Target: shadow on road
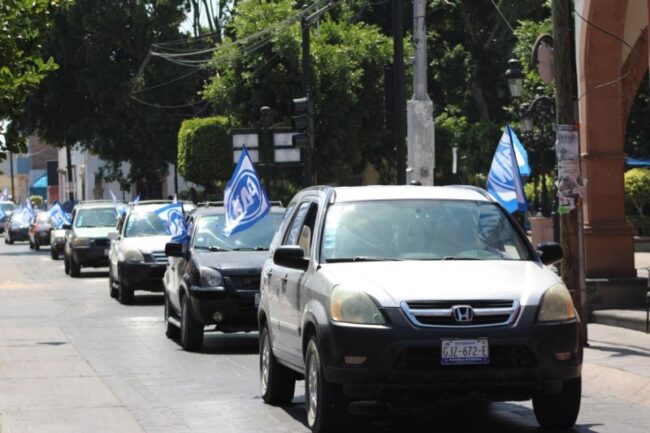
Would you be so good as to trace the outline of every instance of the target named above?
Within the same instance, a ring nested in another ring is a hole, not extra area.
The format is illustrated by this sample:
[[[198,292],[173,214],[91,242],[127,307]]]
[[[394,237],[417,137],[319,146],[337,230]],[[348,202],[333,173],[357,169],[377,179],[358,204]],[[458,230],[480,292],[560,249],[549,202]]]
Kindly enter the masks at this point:
[[[95,270],[91,271],[87,271],[83,269],[82,268],[79,279],[90,278],[108,278],[108,270],[104,271],[97,271]]]
[[[133,304],[131,305],[138,306],[149,306],[164,305],[164,297],[163,293],[156,293],[136,292],[134,296]]]
[[[577,424],[574,428],[566,430],[545,430],[538,426],[532,409],[511,403],[488,403],[467,402],[452,404],[440,404],[435,406],[427,413],[404,415],[392,413],[382,406],[376,406],[374,412],[371,406],[365,406],[364,413],[373,413],[361,415],[350,415],[347,432],[352,433],[400,433],[404,432],[415,433],[424,432],[447,433],[516,433],[523,432],[546,433],[597,433],[591,428],[600,425],[592,424]],[[304,403],[304,395],[294,399],[293,404],[283,408],[290,416],[307,427]],[[304,382],[300,382],[296,385],[304,388]]]
[[[0,255],[5,256],[50,256],[49,248],[45,249],[42,249],[38,251],[29,249],[27,244],[25,241],[24,246],[27,248],[8,252],[4,252],[0,254]],[[22,244],[17,243],[12,246],[18,247],[23,246]]]
[[[590,343],[589,349],[604,352],[612,353],[616,357],[632,355],[646,357],[650,357],[650,350],[642,347],[637,346],[625,345],[605,345],[593,344],[598,342],[594,342],[593,339]]]
[[[201,352],[207,354],[258,354],[258,332],[244,333],[224,334],[220,332],[206,332],[204,335],[204,344]]]

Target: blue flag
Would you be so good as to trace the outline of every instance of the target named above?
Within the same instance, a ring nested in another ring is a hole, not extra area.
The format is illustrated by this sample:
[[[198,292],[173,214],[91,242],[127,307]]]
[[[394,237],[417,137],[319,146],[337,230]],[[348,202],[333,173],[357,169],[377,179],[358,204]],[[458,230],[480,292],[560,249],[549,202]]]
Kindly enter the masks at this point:
[[[4,219],[6,216],[6,214],[2,208],[1,206],[0,209],[0,219]]]
[[[183,243],[188,238],[188,234],[186,222],[181,203],[171,203],[156,210],[155,212],[162,220],[166,222],[167,226],[172,237],[171,242]]]
[[[487,190],[495,199],[501,203],[508,212],[527,211],[527,204],[524,192],[513,142],[510,128],[506,127],[494,155],[487,181]]]
[[[529,165],[528,156],[527,152],[518,138],[514,130],[506,123],[506,132],[509,133],[512,140],[521,177],[529,177],[531,174],[531,170]]]
[[[0,196],[0,200],[4,201],[8,200],[9,196],[8,189],[9,188],[5,187],[2,192],[2,195]]]
[[[57,199],[52,205],[49,210],[50,219],[54,228],[59,229],[65,224],[70,224],[72,223],[70,215],[66,213],[61,203]]]
[[[140,200],[140,194],[138,194],[133,201],[134,204],[138,204]]]
[[[224,202],[226,221],[223,233],[228,236],[247,229],[252,226],[269,213],[270,207],[268,199],[265,191],[262,187],[258,176],[246,148],[244,146],[234,172],[224,191]]]

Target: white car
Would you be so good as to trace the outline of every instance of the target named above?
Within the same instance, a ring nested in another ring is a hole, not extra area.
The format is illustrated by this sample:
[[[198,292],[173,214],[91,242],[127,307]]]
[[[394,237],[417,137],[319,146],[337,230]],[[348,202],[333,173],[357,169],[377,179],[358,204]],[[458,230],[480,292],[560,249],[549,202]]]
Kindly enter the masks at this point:
[[[109,286],[110,296],[118,299],[121,304],[129,304],[133,302],[134,291],[141,290],[159,292],[163,292],[163,283],[162,279],[167,265],[167,257],[164,252],[166,243],[171,241],[171,237],[166,222],[154,212],[171,201],[161,201],[149,202],[145,201],[137,204],[130,204],[126,214],[118,225],[118,232],[110,234],[111,242],[109,257]]]

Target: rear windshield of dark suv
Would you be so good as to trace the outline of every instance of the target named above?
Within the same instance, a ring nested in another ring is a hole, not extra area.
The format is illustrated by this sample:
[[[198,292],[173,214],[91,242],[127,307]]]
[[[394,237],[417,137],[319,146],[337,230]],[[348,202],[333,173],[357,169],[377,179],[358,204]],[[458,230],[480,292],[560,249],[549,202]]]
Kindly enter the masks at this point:
[[[388,260],[531,260],[531,254],[527,245],[502,210],[493,203],[476,201],[431,199],[427,200],[393,200],[346,202],[334,204],[328,210],[321,245],[321,261],[328,262],[381,259]]]

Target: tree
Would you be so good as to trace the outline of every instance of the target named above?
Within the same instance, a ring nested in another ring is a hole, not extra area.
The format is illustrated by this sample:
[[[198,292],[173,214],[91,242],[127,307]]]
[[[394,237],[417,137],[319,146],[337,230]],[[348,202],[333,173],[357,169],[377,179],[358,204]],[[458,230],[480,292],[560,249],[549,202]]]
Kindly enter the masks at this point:
[[[77,0],[73,6],[55,14],[53,26],[48,33],[44,51],[60,64],[60,68],[43,81],[33,96],[28,99],[25,115],[19,121],[24,132],[36,132],[49,143],[58,146],[79,144],[99,155],[102,159],[113,162],[128,160],[131,164],[130,180],[159,182],[160,177],[166,174],[168,163],[175,161],[178,129],[183,118],[191,117],[206,104],[197,105],[196,84],[201,75],[175,81],[174,86],[163,86],[167,82],[177,79],[185,71],[170,63],[148,57],[150,45],[154,41],[182,39],[178,29],[184,18],[183,0]]]
[[[625,195],[628,202],[632,204],[637,211],[639,217],[643,218],[645,217],[644,212],[645,208],[650,202],[650,170],[648,169],[634,168],[626,172],[624,176]]]
[[[21,114],[24,102],[29,95],[39,84],[47,74],[55,70],[57,66],[53,59],[41,55],[41,46],[46,31],[51,24],[51,15],[58,9],[66,6],[69,2],[65,0],[35,0],[31,1],[17,0],[3,0],[0,4],[0,75],[0,119],[13,119]],[[15,136],[5,144],[8,151],[19,152],[25,150]],[[0,160],[4,159],[4,153],[0,152]]]
[[[182,123],[178,136],[178,169],[180,174],[190,181],[204,186],[209,193],[216,181],[226,182],[232,174],[232,151],[229,139],[230,122],[228,118],[220,116],[206,118],[188,119]]]
[[[382,161],[393,157],[394,153],[390,146],[384,146],[384,91],[383,87],[384,65],[390,62],[392,45],[389,39],[381,33],[377,27],[353,22],[353,15],[347,5],[341,4],[337,7],[336,20],[326,16],[312,33],[313,85],[313,100],[315,104],[316,134],[315,170],[319,182],[358,182],[357,175],[368,160],[380,168]],[[291,113],[291,99],[303,96],[300,59],[301,35],[297,17],[300,12],[291,0],[281,0],[274,2],[261,2],[254,0],[241,0],[229,29],[235,40],[227,39],[215,55],[211,65],[214,72],[205,89],[204,96],[219,112],[231,114],[241,125],[252,126],[259,122],[259,108],[265,105],[272,107],[271,122],[288,124]],[[269,27],[274,29],[269,36],[245,39]]]

